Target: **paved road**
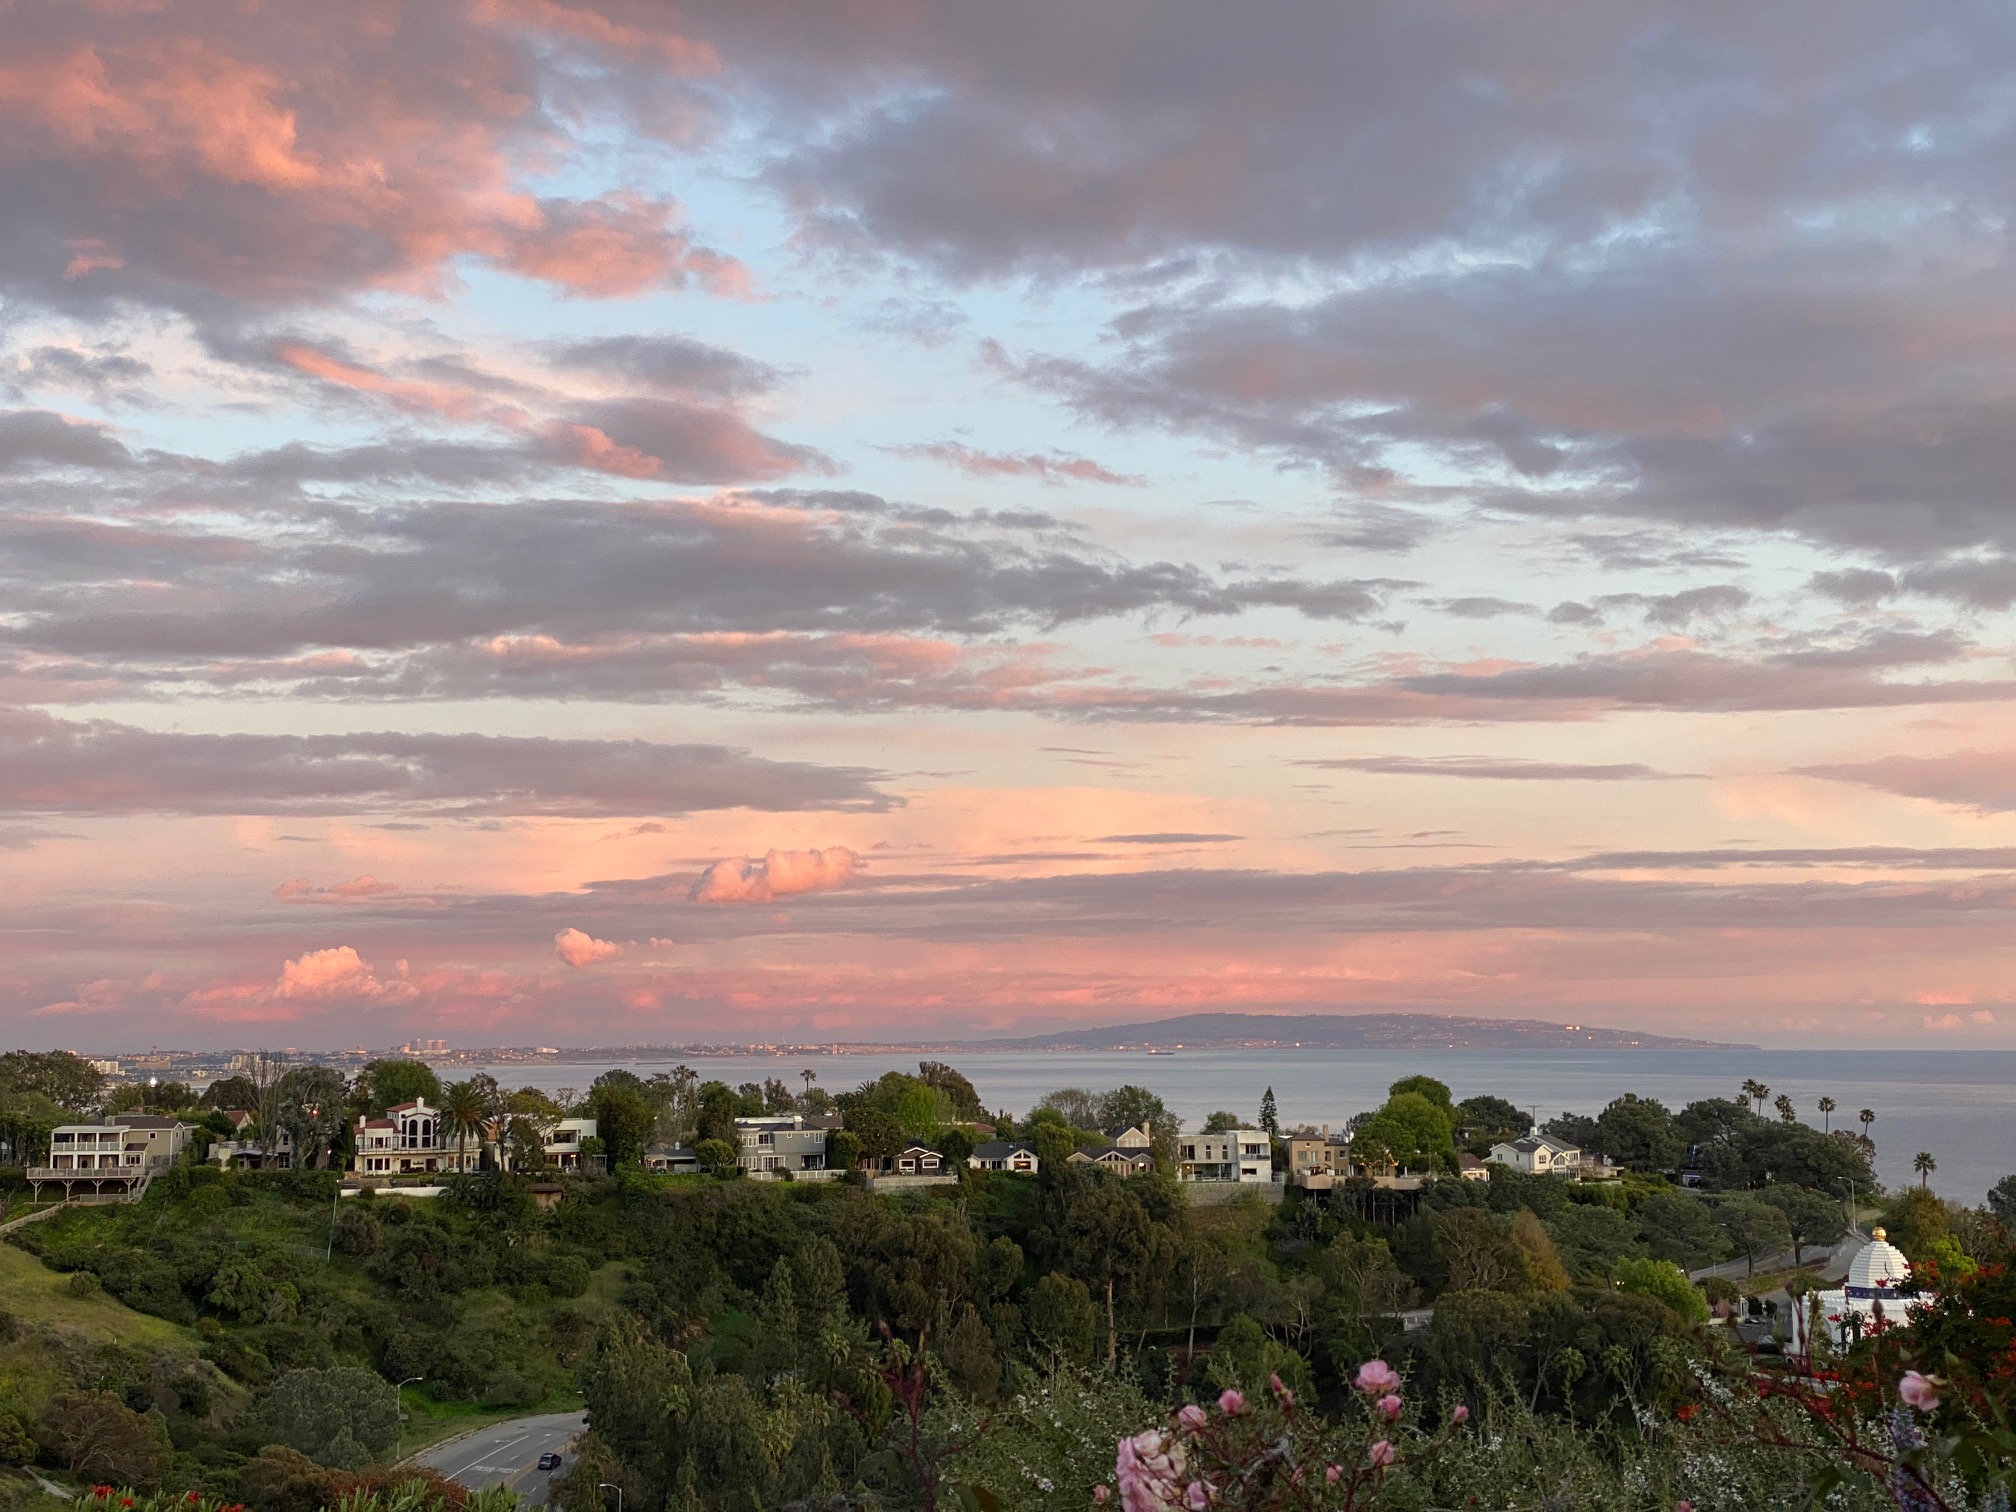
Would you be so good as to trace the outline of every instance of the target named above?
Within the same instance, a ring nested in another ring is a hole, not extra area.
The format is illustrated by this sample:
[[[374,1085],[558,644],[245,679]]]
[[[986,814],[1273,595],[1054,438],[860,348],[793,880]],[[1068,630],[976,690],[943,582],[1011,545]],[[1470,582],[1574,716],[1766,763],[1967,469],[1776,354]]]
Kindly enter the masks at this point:
[[[1801,1268],[1818,1271],[1826,1279],[1837,1280],[1845,1276],[1849,1262],[1869,1241],[1867,1235],[1859,1231],[1853,1231],[1835,1247],[1806,1246]],[[1739,1258],[1688,1272],[1689,1278],[1697,1281],[1705,1277],[1718,1276],[1739,1280],[1747,1279],[1751,1269],[1743,1259]],[[1791,1268],[1794,1264],[1792,1252],[1788,1250],[1781,1254],[1757,1259],[1754,1269],[1758,1274]]]
[[[474,1489],[503,1484],[516,1491],[528,1507],[547,1503],[550,1474],[536,1469],[538,1457],[549,1450],[563,1453],[569,1442],[586,1429],[586,1414],[577,1412],[517,1418],[501,1422],[413,1456],[417,1462],[439,1471],[452,1480]],[[561,1469],[571,1468],[571,1459]]]

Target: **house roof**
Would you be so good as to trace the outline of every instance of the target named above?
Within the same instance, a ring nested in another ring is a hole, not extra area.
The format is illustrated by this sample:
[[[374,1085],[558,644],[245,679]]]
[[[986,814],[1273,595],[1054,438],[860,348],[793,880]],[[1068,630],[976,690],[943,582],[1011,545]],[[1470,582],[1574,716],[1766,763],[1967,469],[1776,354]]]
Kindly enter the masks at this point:
[[[1549,1149],[1557,1153],[1579,1153],[1579,1148],[1564,1141],[1543,1135],[1529,1134],[1509,1143],[1508,1147],[1520,1153],[1531,1154],[1543,1148]]]
[[[1486,1163],[1477,1157],[1467,1153],[1459,1153],[1457,1157],[1458,1170],[1465,1170],[1482,1169]]]
[[[1004,1159],[1018,1153],[1027,1154],[1033,1157],[1036,1153],[1032,1145],[1025,1142],[996,1140],[981,1143],[975,1146],[972,1155],[985,1159]]]

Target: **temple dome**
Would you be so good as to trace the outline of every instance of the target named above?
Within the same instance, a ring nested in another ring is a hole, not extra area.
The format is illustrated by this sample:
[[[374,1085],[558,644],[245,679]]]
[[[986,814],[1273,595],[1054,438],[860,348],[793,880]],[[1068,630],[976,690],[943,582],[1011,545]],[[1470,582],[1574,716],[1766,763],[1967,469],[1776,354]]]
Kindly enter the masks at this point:
[[[1851,1260],[1846,1283],[1848,1287],[1900,1291],[1909,1288],[1911,1274],[1909,1262],[1900,1250],[1888,1243],[1885,1231],[1879,1228],[1872,1231],[1872,1240]]]

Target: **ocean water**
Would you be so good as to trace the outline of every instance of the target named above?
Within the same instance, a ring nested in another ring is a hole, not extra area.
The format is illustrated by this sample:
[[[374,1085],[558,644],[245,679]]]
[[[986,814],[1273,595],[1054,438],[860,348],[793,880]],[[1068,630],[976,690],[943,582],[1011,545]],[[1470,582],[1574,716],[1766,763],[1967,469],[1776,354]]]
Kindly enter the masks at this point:
[[[1815,1101],[1824,1094],[1836,1100],[1835,1127],[1871,1108],[1878,1175],[1889,1186],[1914,1182],[1913,1157],[1927,1150],[1938,1162],[1931,1184],[1945,1196],[1977,1204],[1995,1181],[2016,1171],[2016,1052],[1902,1051],[1390,1051],[1270,1049],[1184,1052],[1153,1056],[1137,1052],[942,1052],[930,1057],[951,1062],[969,1077],[990,1107],[1022,1112],[1058,1087],[1077,1086],[1097,1090],[1130,1083],[1149,1087],[1192,1127],[1217,1108],[1255,1117],[1264,1090],[1272,1086],[1283,1124],[1337,1124],[1380,1103],[1393,1080],[1419,1071],[1449,1083],[1457,1099],[1489,1092],[1536,1112],[1542,1121],[1564,1111],[1593,1114],[1625,1091],[1657,1098],[1672,1108],[1708,1096],[1734,1097],[1751,1076],[1792,1098],[1805,1122],[1821,1125]],[[692,1057],[686,1062],[706,1078],[737,1084],[777,1076],[796,1086],[807,1068],[828,1091],[845,1091],[890,1069],[915,1071],[917,1054]],[[617,1062],[505,1064],[488,1068],[504,1085],[583,1089]],[[670,1068],[669,1058],[622,1062],[641,1075]]]

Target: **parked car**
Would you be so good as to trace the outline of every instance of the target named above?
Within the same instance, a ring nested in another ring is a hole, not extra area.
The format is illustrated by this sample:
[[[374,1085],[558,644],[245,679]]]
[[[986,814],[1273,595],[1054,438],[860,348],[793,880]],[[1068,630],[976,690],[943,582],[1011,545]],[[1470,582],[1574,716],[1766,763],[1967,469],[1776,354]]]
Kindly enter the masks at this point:
[[[562,1457],[558,1452],[548,1451],[540,1455],[537,1464],[537,1468],[542,1471],[551,1471],[556,1470],[561,1466]]]

